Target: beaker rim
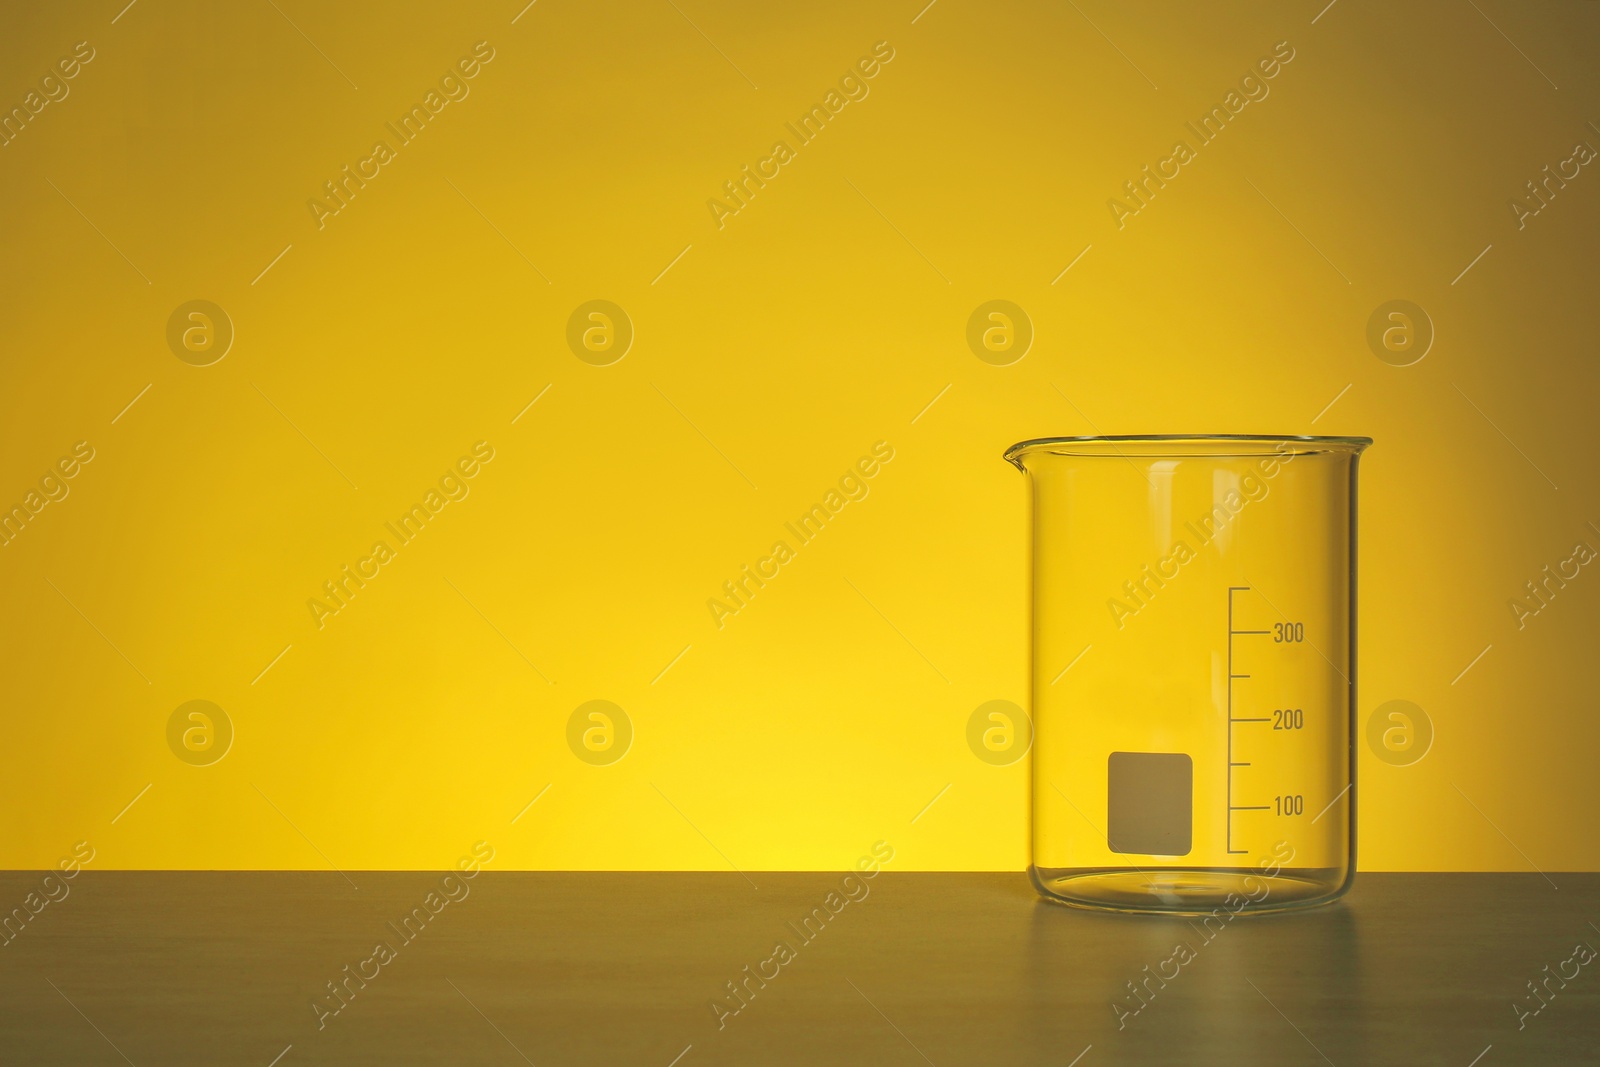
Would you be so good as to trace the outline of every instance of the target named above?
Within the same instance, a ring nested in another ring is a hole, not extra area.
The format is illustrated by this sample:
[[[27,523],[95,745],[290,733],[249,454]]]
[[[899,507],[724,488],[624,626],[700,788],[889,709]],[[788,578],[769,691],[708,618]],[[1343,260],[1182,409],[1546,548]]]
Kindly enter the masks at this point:
[[[1281,452],[1285,444],[1297,446],[1289,451],[1297,455],[1318,452],[1342,452],[1358,454],[1374,442],[1370,437],[1215,433],[1211,434],[1144,434],[1063,436],[1029,439],[1010,446],[1003,454],[1006,460],[1022,469],[1021,458],[1030,453],[1044,451],[1059,454],[1086,456],[1107,455],[1117,457],[1229,457]]]

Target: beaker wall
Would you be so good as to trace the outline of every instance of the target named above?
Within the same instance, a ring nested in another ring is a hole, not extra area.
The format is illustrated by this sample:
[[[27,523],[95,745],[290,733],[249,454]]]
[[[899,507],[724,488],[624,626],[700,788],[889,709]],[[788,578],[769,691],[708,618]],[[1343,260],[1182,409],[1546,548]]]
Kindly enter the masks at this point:
[[[1044,895],[1064,902],[1138,910],[1205,911],[1220,906],[1267,910],[1332,900],[1347,886],[1353,869],[1353,751],[1356,462],[1365,438],[1167,437],[1064,439],[1022,443],[1006,454],[1029,477],[1032,505],[1033,880]]]

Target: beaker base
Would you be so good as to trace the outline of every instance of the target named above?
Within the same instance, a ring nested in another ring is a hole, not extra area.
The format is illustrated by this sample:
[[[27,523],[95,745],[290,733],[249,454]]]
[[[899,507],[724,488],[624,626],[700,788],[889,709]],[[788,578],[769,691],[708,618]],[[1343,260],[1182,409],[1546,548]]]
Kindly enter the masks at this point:
[[[1317,906],[1339,898],[1351,884],[1350,872],[1340,868],[1283,868],[1270,876],[1255,868],[1044,868],[1033,866],[1028,870],[1035,887],[1047,901],[1076,907],[1129,912],[1171,914],[1209,914],[1220,907],[1234,913],[1258,914]]]

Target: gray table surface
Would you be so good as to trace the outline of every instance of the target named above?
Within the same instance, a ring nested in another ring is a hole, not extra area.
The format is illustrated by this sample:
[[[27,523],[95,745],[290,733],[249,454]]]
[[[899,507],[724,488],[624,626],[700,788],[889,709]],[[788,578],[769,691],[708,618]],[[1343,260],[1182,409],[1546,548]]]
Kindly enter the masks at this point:
[[[234,1064],[260,1067],[339,1063],[604,1064],[1048,1064],[1438,1064],[1456,1067],[1600,1062],[1600,959],[1580,965],[1575,946],[1600,946],[1600,874],[1363,874],[1344,902],[1307,913],[1239,918],[1208,932],[1182,919],[1090,913],[1037,902],[1023,874],[881,873],[807,942],[789,926],[826,903],[842,876],[822,873],[482,873],[406,942],[389,927],[439,889],[439,874],[350,872],[356,888],[337,873],[153,873],[85,871],[0,946],[0,1064]],[[771,958],[779,940],[794,950],[736,1012],[719,1019],[712,1002]],[[22,906],[41,874],[0,872],[0,907]],[[326,985],[364,966],[373,977],[340,1002]],[[1127,986],[1163,969],[1171,980],[1150,979],[1142,1003]],[[395,948],[389,962],[366,964],[379,940]],[[1543,1002],[1529,992],[1528,982],[1546,982]],[[1179,942],[1189,947],[1186,963],[1171,962]],[[319,1016],[318,996],[340,1011]]]

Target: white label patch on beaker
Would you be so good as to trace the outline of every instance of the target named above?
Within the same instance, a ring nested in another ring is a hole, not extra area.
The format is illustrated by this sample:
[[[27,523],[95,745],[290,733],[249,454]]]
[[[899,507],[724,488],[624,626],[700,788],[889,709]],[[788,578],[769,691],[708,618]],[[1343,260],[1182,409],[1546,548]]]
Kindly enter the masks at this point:
[[[1190,755],[1183,753],[1111,752],[1108,762],[1107,840],[1112,853],[1166,856],[1186,856],[1192,848],[1192,789],[1193,767]]]

